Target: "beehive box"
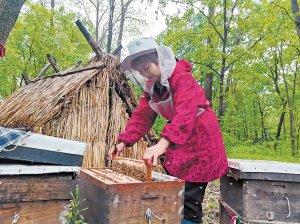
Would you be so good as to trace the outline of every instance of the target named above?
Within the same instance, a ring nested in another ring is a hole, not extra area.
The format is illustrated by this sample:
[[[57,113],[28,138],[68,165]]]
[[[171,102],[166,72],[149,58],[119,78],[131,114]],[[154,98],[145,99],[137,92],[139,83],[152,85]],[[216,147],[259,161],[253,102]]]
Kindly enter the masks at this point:
[[[75,176],[79,169],[78,167],[64,166],[29,165],[11,164],[0,164],[0,224],[58,224],[62,223],[67,207],[71,198],[70,191],[76,187],[77,183]]]
[[[242,222],[241,223],[285,224],[293,224],[300,223],[300,164],[293,164],[270,161],[236,160],[229,160],[229,165],[230,169],[228,175],[221,178],[221,199],[220,204],[221,214],[220,216],[221,224],[232,224],[230,220],[235,214]]]
[[[153,181],[149,182],[143,182],[122,174],[116,172],[110,169],[105,168],[101,169],[81,169],[79,176],[79,185],[81,197],[85,200],[83,207],[88,209],[83,214],[86,221],[90,224],[148,224],[150,218],[152,223],[163,223],[176,224],[181,222],[183,213],[184,181],[178,179],[164,174],[153,172]]]

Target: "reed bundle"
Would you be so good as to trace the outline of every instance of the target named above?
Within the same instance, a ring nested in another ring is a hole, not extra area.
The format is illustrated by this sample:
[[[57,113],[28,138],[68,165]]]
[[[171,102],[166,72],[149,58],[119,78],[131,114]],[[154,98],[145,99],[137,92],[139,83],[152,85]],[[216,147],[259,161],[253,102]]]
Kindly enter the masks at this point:
[[[118,69],[117,62],[114,58],[107,56],[98,61],[92,61],[77,72],[73,73],[68,70],[64,73],[40,79],[21,88],[0,104],[0,126],[16,128],[25,128],[29,131],[41,133],[67,139],[82,141],[87,143],[87,147],[83,164],[84,167],[104,167],[107,152],[117,141],[117,136],[123,129],[129,117],[126,111],[124,103],[114,89],[114,83],[119,82],[133,105],[137,105],[134,101],[133,95],[127,82]],[[126,150],[122,156],[139,159],[142,157],[146,144],[143,140],[141,140],[131,148]],[[84,70],[84,68],[93,68],[95,69]]]

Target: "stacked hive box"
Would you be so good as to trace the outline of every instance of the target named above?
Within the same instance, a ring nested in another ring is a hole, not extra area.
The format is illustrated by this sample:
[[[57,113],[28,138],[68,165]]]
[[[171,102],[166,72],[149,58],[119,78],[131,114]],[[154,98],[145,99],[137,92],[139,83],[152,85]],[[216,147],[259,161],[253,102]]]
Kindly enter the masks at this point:
[[[67,207],[71,198],[70,191],[74,190],[77,184],[76,173],[79,169],[78,167],[66,166],[34,165],[5,164],[0,166],[0,224],[9,224],[13,223],[24,224],[58,224],[63,222]]]
[[[294,164],[270,161],[240,160],[229,160],[229,165],[230,169],[228,175],[221,178],[221,213],[220,218],[222,224],[231,224],[235,216],[243,222],[240,223],[263,224],[293,224],[300,223],[300,164]]]
[[[173,224],[181,222],[183,207],[184,182],[178,179],[157,172],[153,172],[153,181],[149,182],[144,182],[128,176],[111,170],[112,169],[81,169],[79,176],[79,186],[81,195],[85,200],[83,207],[87,209],[83,215],[89,224],[121,224],[126,223],[139,224],[147,224],[151,219],[151,223],[166,223]]]

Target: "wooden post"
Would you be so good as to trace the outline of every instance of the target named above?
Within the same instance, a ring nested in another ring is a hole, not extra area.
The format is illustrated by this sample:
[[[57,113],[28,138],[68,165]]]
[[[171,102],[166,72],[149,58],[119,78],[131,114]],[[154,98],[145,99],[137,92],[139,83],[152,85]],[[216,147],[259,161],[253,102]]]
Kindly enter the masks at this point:
[[[37,76],[36,79],[38,79],[44,76],[47,71],[51,66],[51,63],[48,63],[48,64],[44,66],[44,67]]]
[[[22,86],[22,85],[23,79],[26,86],[27,85],[30,83],[30,79],[28,77],[26,73],[22,73],[21,76],[22,78],[21,79],[20,86]]]
[[[80,20],[78,20],[75,22],[77,26],[80,30],[86,39],[89,44],[92,48],[95,53],[97,58],[100,60],[102,57],[102,52],[100,48],[94,39],[87,30],[84,26]]]
[[[117,55],[118,56],[123,47],[124,46],[120,45],[112,52],[113,55]]]
[[[60,72],[59,71],[59,69],[56,63],[56,61],[54,57],[52,55],[48,54],[47,55],[48,60],[56,73]]]
[[[133,113],[134,109],[135,108],[130,99],[130,97],[127,97],[123,87],[121,83],[117,82],[114,82],[115,86],[116,93],[117,93],[120,98],[121,98],[124,103],[126,107],[126,110],[130,117],[131,117],[132,113]],[[149,144],[147,145],[151,146],[156,143],[155,142],[156,138],[155,140],[148,132],[144,137],[144,140]]]

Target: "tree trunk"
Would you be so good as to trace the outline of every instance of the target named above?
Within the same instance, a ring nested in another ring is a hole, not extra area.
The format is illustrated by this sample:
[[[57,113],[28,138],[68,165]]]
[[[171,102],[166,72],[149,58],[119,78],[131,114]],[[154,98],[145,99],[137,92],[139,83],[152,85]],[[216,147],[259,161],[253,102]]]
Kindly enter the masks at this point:
[[[289,114],[290,132],[290,137],[292,149],[292,156],[295,156],[297,151],[296,134],[295,126],[294,109],[294,103],[295,89],[292,90],[293,93],[292,96],[290,95],[289,86],[284,69],[283,58],[282,59],[283,55],[282,49],[283,47],[281,44],[280,59],[281,67],[283,80],[284,84],[287,102]],[[294,78],[294,84],[293,82],[294,89],[295,87],[295,82],[296,80]]]
[[[261,106],[260,102],[258,99],[259,113],[260,111],[261,123],[261,138],[265,140],[269,139],[268,138],[266,131],[266,130],[264,122],[264,117],[263,110]]]
[[[224,29],[223,32],[222,49],[221,68],[220,73],[219,92],[219,106],[218,115],[220,119],[224,116],[225,112],[225,102],[224,81],[226,69],[226,57],[227,39],[228,35],[227,16],[227,1],[225,0],[223,0],[223,25]]]
[[[284,122],[285,114],[286,114],[285,110],[287,103],[287,101],[285,101],[283,105],[282,112],[280,116],[278,125],[276,135],[276,141],[274,147],[275,150],[277,147],[277,141],[279,141],[281,133],[281,130]]]
[[[299,5],[297,0],[291,0],[291,5],[292,11],[294,15],[294,17],[296,28],[297,35],[300,37],[300,14]]]
[[[115,0],[109,0],[110,9],[109,16],[109,18],[108,33],[107,44],[106,49],[107,53],[110,53],[112,45],[113,26],[113,21],[115,6]]]
[[[212,106],[212,93],[213,79],[213,75],[212,71],[209,71],[206,75],[205,83],[205,87],[206,99],[209,100],[211,108]]]
[[[225,70],[223,66],[224,65],[222,65],[221,73],[220,73],[219,90],[219,105],[218,114],[219,118],[223,117],[225,113],[225,104],[224,87],[224,82]],[[223,62],[225,65],[225,60],[222,59],[222,64],[223,64]]]
[[[300,137],[300,124],[298,125],[297,136],[297,153],[299,153],[299,149]]]
[[[55,0],[51,0],[51,10],[53,10],[54,12],[55,6]],[[54,21],[53,14],[50,21],[51,26],[54,26]]]
[[[51,9],[54,10],[55,8],[55,0],[51,0]]]
[[[280,117],[277,129],[276,136],[276,140],[279,140],[280,139],[281,131],[285,115],[286,111],[285,113],[286,104],[287,106],[287,101],[285,101],[285,102],[282,109],[283,110],[280,116]]]
[[[8,37],[16,21],[22,7],[25,1],[26,0],[0,0],[0,44],[5,44]]]
[[[213,78],[213,73],[211,69],[206,75],[205,85],[205,89],[206,97],[210,102],[210,106],[212,107],[212,96]],[[211,19],[213,17],[214,13],[214,7],[210,6],[209,5],[209,10],[208,17]],[[210,49],[212,47],[211,44],[211,38],[210,36],[207,40],[207,43]],[[214,65],[211,63],[210,62],[209,67],[211,67]]]
[[[120,22],[119,33],[118,35],[117,46],[120,46],[122,43],[123,34],[125,21],[126,14],[128,5],[126,3],[124,6],[123,1],[123,0],[121,1],[122,3],[121,15]],[[118,58],[120,58],[121,54],[121,49],[117,54]]]
[[[98,0],[97,0],[96,11],[96,23],[95,27],[96,41],[99,46],[99,21],[100,23],[99,18],[100,10],[99,12],[100,8],[100,4]]]

